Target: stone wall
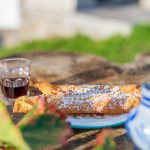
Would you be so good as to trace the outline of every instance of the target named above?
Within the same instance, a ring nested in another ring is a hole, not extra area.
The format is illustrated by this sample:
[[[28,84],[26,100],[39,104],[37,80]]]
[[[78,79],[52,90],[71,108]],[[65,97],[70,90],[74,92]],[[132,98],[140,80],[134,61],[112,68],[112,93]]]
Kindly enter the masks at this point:
[[[75,11],[76,10],[77,0],[43,0],[45,1],[41,0],[24,0],[22,3],[23,8],[25,12],[36,13],[41,13],[54,14],[58,14],[71,13]]]
[[[96,17],[83,13],[76,12],[78,0],[45,0],[43,3],[43,0],[24,0],[22,4],[22,25],[19,31],[19,36],[21,41],[25,40],[23,41],[34,39],[51,37],[56,36],[60,36],[64,37],[68,36],[72,36],[77,33],[81,33],[85,35],[89,36],[93,38],[106,38],[116,33],[120,33],[126,36],[129,32],[130,34],[131,27],[128,23],[121,21],[104,18]],[[88,0],[89,4],[91,0]]]
[[[150,11],[150,0],[140,0],[139,3],[142,8],[148,11]]]
[[[122,35],[127,35],[131,32],[132,27],[129,23],[122,21],[114,19],[99,17],[94,16],[86,14],[87,13],[80,13],[76,10],[78,5],[79,0],[25,0],[20,0],[21,14],[21,24],[20,28],[17,29],[15,36],[17,36],[11,40],[14,42],[8,42],[7,38],[5,41],[6,45],[14,44],[14,45],[21,42],[36,39],[40,39],[59,36],[60,37],[66,37],[75,35],[76,33],[80,33],[91,37],[96,39],[103,38],[107,38],[117,33],[124,34]],[[91,4],[92,0],[88,0],[88,1],[88,5]],[[87,0],[82,0],[82,3],[83,2],[87,1]]]
[[[0,30],[0,47],[6,46],[10,47],[19,42],[18,31],[16,30]]]

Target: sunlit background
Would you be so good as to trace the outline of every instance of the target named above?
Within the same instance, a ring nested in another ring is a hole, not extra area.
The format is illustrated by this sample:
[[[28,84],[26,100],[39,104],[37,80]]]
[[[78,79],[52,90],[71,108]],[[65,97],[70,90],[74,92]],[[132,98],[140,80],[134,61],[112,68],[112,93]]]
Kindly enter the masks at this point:
[[[109,60],[119,62],[126,62],[131,61],[136,54],[142,51],[146,52],[150,50],[150,28],[149,24],[150,18],[150,0],[43,0],[0,0],[0,56],[2,57],[23,51],[44,50],[48,51],[57,50],[76,52],[81,52],[90,53],[106,57]],[[123,55],[124,58],[120,59]]]

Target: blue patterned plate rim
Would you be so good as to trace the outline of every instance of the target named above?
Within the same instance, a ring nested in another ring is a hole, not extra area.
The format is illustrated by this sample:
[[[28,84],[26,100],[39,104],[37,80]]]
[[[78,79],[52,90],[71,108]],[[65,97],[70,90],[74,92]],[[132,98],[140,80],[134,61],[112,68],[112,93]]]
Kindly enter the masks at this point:
[[[72,117],[68,117],[67,122],[70,122],[71,127],[77,129],[98,129],[103,128],[114,127],[122,125],[126,122],[128,114],[121,114],[123,115],[119,115],[115,117],[116,116],[107,116],[103,118],[97,118],[96,121],[92,120],[93,121],[92,125],[90,122],[91,120],[87,120],[89,119],[87,117],[84,121],[84,117],[82,120],[82,117],[80,121],[80,119],[78,120],[74,119],[74,117],[70,116]],[[95,119],[92,117],[90,117],[90,119]],[[115,122],[114,120],[115,118]],[[88,123],[89,121],[89,125]],[[70,118],[72,119],[69,119]]]
[[[103,128],[114,127],[122,125],[126,122],[126,120],[121,122],[120,122],[109,125],[101,126],[102,125],[92,126],[83,126],[75,125],[71,125],[71,128],[78,129],[98,129]]]

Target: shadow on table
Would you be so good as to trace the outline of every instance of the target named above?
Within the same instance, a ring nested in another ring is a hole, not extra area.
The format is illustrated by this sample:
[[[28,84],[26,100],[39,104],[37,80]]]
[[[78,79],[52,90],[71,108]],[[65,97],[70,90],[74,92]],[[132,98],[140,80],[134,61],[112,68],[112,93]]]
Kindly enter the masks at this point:
[[[122,70],[116,67],[115,69],[114,67],[112,71],[110,68],[106,68],[102,69],[98,68],[93,70],[82,72],[71,76],[63,79],[62,80],[58,80],[50,83],[55,84],[88,84],[97,80],[102,79],[107,79],[107,78],[115,76],[117,74],[123,73],[122,72]]]
[[[117,150],[133,150],[134,149],[133,146],[132,142],[130,141],[126,134],[125,134],[115,137],[116,149]]]
[[[68,144],[66,146],[62,147],[60,146],[55,148],[54,150],[69,150],[78,149],[85,150],[83,149],[89,150],[93,149],[92,148],[95,144],[95,140],[97,133],[99,133],[100,130],[74,130],[75,135],[71,137],[68,141]]]

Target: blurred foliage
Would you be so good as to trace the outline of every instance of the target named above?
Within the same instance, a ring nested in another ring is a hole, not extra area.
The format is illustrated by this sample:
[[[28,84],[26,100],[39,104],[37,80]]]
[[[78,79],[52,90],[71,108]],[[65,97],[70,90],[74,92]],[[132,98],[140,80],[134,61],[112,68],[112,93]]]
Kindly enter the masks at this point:
[[[25,115],[21,121],[17,124],[21,131],[25,140],[30,146],[33,150],[40,150],[46,147],[47,148],[48,146],[48,148],[61,143],[65,142],[67,136],[70,136],[71,132],[71,130],[65,122],[64,119],[64,114],[62,114],[56,110],[54,106],[49,103],[47,103],[47,100],[42,96],[38,96],[37,103],[37,104],[30,112]]]
[[[13,123],[5,106],[0,101],[0,121],[1,119],[0,126],[0,149],[7,150],[36,150],[46,148],[50,149],[53,146],[57,144],[61,144],[66,142],[66,137],[70,136],[71,132],[71,130],[68,125],[64,121],[62,118],[64,117],[53,109],[52,111],[47,109],[48,108],[52,109],[53,107],[45,105],[45,102],[41,97],[40,102],[36,107],[31,111],[25,115],[21,121],[16,125]]]
[[[78,34],[76,36],[68,38],[57,38],[41,40],[34,40],[30,42],[23,43],[13,48],[9,48],[1,49],[0,52],[0,57],[5,57],[14,54],[22,52],[44,51],[53,51],[70,52],[74,52],[87,53],[94,54],[100,56],[102,56],[107,59],[114,62],[123,63],[131,61],[135,56],[137,54],[141,52],[150,52],[150,26],[149,24],[147,24],[142,25],[138,25],[134,27],[132,32],[129,36],[125,37],[124,37],[120,35],[115,35],[105,40],[92,40],[91,38]]]
[[[21,129],[23,136],[25,140],[30,146],[33,150],[40,150],[43,148],[47,147],[51,147],[53,146],[61,143],[61,140],[63,140],[63,136],[67,130],[66,129],[66,123],[61,120],[60,117],[51,115],[40,115],[40,116],[36,118],[22,128]]]
[[[0,121],[1,119],[0,124],[0,149],[7,149],[14,150],[12,149],[25,150],[30,150],[30,148],[26,143],[24,140],[22,135],[19,129],[15,126],[10,117],[8,113],[6,108],[2,102],[0,102]]]
[[[102,129],[102,131],[97,135],[96,140],[96,144],[98,146],[94,146],[96,147],[92,150],[116,150],[116,146],[112,136],[112,132],[111,129]]]

